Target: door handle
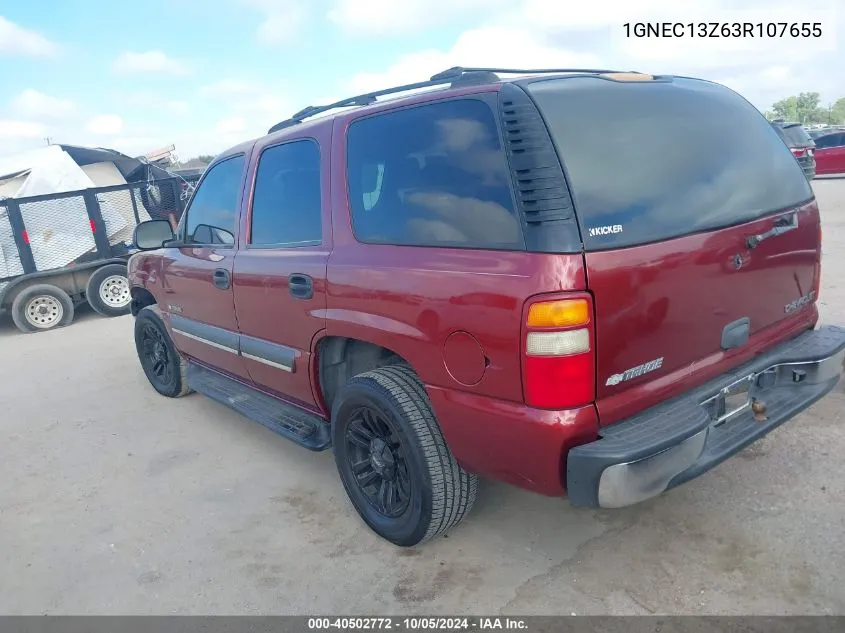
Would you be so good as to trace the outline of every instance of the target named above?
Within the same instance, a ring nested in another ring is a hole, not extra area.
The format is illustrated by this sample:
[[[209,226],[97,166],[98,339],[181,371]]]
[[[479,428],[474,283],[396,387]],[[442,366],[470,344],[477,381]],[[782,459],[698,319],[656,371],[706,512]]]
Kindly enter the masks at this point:
[[[231,275],[227,269],[218,268],[214,271],[213,276],[213,281],[215,286],[220,289],[226,289],[230,288],[231,282]]]
[[[302,274],[294,274],[289,277],[289,291],[292,297],[299,299],[311,299],[314,293],[313,286],[313,281],[310,276]]]

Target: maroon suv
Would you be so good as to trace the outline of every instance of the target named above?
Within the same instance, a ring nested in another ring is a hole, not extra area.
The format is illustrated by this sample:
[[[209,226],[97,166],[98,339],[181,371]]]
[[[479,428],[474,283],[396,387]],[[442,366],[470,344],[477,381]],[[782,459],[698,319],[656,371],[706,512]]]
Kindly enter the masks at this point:
[[[454,526],[473,505],[478,474],[588,507],[617,508],[651,498],[708,470],[783,423],[835,388],[845,358],[845,329],[817,328],[821,232],[818,205],[802,170],[766,119],[742,97],[718,84],[687,78],[596,70],[516,71],[454,68],[421,82],[302,111],[261,137],[223,152],[205,172],[175,234],[165,221],[138,225],[135,254],[129,264],[137,349],[143,369],[156,391],[173,398],[193,390],[210,396],[311,450],[333,449],[341,479],[355,508],[374,531],[397,545],[412,546]],[[413,89],[428,89],[386,101],[377,97]]]

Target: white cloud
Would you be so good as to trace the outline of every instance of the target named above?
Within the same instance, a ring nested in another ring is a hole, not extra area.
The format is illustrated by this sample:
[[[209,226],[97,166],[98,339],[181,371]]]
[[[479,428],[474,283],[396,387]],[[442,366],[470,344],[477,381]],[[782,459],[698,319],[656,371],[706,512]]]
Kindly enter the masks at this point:
[[[799,91],[821,91],[823,100],[841,96],[841,45],[836,36],[845,30],[836,0],[807,0],[797,5],[786,0],[745,0],[741,10],[728,0],[702,0],[684,5],[670,0],[594,0],[588,3],[564,3],[557,0],[510,0],[490,6],[497,10],[479,11],[476,24],[459,35],[451,45],[442,49],[421,50],[401,56],[377,71],[360,73],[344,83],[344,95],[424,80],[434,73],[455,65],[521,68],[578,67],[619,69],[695,76],[725,83],[741,93],[760,108],[768,108],[772,101]],[[676,38],[628,37],[623,26],[627,22],[683,22],[794,23],[821,22],[821,38],[735,37],[704,38],[687,36]],[[425,27],[433,17],[420,17],[422,0],[395,3],[395,10],[359,11],[361,3],[350,0],[338,0],[331,19],[347,22],[349,27],[376,32]],[[450,0],[451,16],[470,15],[479,0]],[[387,0],[367,0],[367,7],[387,7]]]
[[[38,32],[25,28],[5,18],[0,15],[0,55],[4,54],[43,57],[54,55],[58,49],[57,45]]]
[[[310,16],[310,5],[300,0],[246,0],[247,3],[262,12],[264,16],[255,33],[256,38],[259,43],[267,45],[287,44],[296,39],[299,33],[307,23]]]
[[[214,133],[224,135],[231,135],[245,132],[247,128],[247,123],[244,117],[236,116],[222,119],[215,124]]]
[[[27,89],[20,93],[12,102],[12,109],[16,112],[24,116],[31,118],[61,118],[73,111],[74,105],[71,100],[53,97],[32,89]]]
[[[131,156],[138,156],[151,151],[166,144],[160,138],[152,137],[118,137],[111,140],[108,144],[110,149],[114,149]]]
[[[190,112],[191,108],[189,102],[181,100],[170,100],[165,103],[165,107],[173,114],[186,114]]]
[[[200,89],[200,93],[205,96],[219,98],[227,98],[249,94],[253,94],[260,89],[260,85],[256,82],[241,79],[229,78],[225,78],[205,85]]]
[[[0,139],[39,139],[45,137],[48,130],[44,124],[35,122],[27,121],[4,119],[0,119]]]
[[[294,106],[292,101],[283,90],[278,89],[278,82],[263,82],[247,79],[224,78],[200,88],[199,95],[217,100],[218,104],[234,116],[224,120],[242,119],[249,124],[244,126],[243,131],[249,130],[256,135],[265,133],[270,126],[287,117],[302,106]],[[272,90],[266,87],[271,84],[275,87]]]
[[[120,134],[123,130],[123,120],[120,116],[111,114],[104,114],[93,117],[86,125],[86,129],[89,133],[97,135],[115,135]]]
[[[328,15],[329,19],[344,30],[364,34],[396,35],[450,22],[474,12],[485,14],[508,5],[508,0],[400,0],[336,0]]]
[[[488,26],[467,31],[460,35],[454,45],[448,51],[426,50],[404,56],[381,72],[373,73],[360,73],[352,76],[347,85],[347,92],[364,92],[428,79],[432,75],[453,66],[556,67],[593,67],[599,64],[599,59],[591,53],[574,51],[555,47],[546,43],[530,30],[497,26]],[[502,47],[501,41],[508,41],[508,47]]]
[[[162,50],[152,50],[144,52],[133,52],[129,51],[121,53],[112,65],[114,71],[125,74],[140,73],[162,73],[174,75],[185,75],[190,73],[188,66],[182,62],[168,57]]]

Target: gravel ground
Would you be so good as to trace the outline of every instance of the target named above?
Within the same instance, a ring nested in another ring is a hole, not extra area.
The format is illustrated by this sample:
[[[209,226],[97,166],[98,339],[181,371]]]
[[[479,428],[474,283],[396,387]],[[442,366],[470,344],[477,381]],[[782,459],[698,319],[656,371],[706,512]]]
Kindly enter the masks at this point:
[[[475,512],[451,534],[417,550],[398,550],[369,533],[347,502],[329,453],[311,454],[200,395],[172,402],[156,395],[141,374],[132,344],[132,318],[104,320],[83,310],[77,322],[62,331],[29,336],[18,334],[8,322],[0,325],[0,462],[0,612],[10,614],[193,614],[324,613],[693,614],[845,614],[842,572],[845,567],[845,393],[842,387],[799,417],[698,480],[640,506],[616,511],[575,510],[562,501],[484,481]],[[824,322],[845,321],[845,179],[814,182],[823,213],[825,250],[821,306]]]

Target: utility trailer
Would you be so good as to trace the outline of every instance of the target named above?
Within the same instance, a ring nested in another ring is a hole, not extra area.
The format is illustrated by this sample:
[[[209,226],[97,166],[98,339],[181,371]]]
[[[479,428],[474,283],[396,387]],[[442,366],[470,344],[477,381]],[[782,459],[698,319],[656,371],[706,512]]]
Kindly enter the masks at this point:
[[[129,313],[130,298],[126,272],[127,261],[133,250],[132,244],[134,229],[138,223],[152,219],[166,219],[175,225],[181,217],[193,184],[164,170],[107,150],[89,150],[96,153],[68,152],[78,163],[112,157],[115,173],[126,171],[129,178],[144,178],[122,184],[89,187],[68,191],[0,198],[0,314],[10,313],[17,328],[24,332],[40,332],[71,324],[77,306],[86,302],[101,316],[112,317]],[[74,168],[61,157],[48,174],[56,189],[73,182]],[[71,178],[56,177],[64,168]],[[0,179],[0,194],[3,185],[12,179]],[[81,166],[102,165],[102,161]]]

